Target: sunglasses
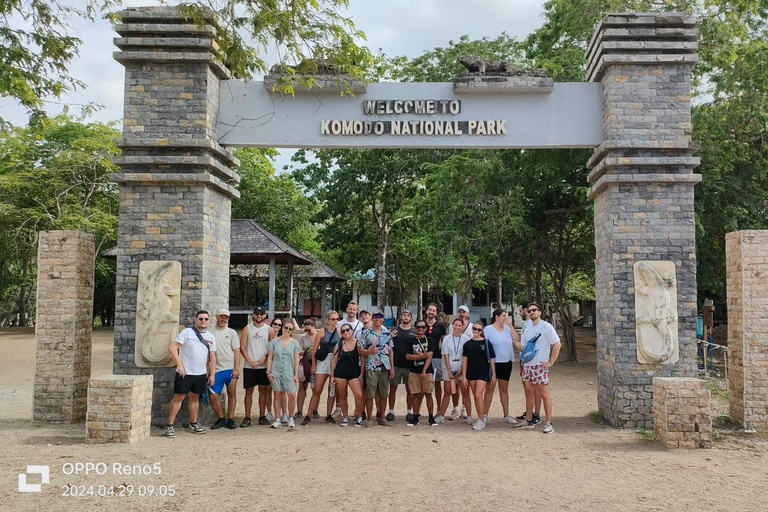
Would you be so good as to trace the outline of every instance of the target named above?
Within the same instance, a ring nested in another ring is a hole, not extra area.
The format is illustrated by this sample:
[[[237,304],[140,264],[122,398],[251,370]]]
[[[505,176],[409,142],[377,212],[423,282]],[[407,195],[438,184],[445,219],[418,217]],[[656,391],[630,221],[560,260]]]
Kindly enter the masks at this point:
[[[205,317],[207,318],[198,318],[199,321],[209,321],[209,318]]]
[[[275,327],[282,327],[282,324],[278,323],[273,323],[272,326]]]
[[[541,310],[537,309],[529,309],[528,312],[529,313],[539,312]]]
[[[472,331],[478,332],[482,332],[484,330],[481,328],[474,327],[473,326]]]
[[[423,325],[419,325],[415,326],[415,329],[427,329],[427,326]]]
[[[291,331],[295,329],[292,327],[283,327],[284,332],[285,331]]]
[[[303,329],[305,333],[310,333],[313,331],[309,328],[304,328],[306,329]]]
[[[382,319],[385,317],[382,315],[373,315],[373,317],[371,318],[378,319]]]
[[[328,321],[337,321],[340,319],[337,317],[332,317],[334,318],[329,318]]]
[[[352,329],[343,329],[342,328],[341,333],[351,333],[352,331]]]

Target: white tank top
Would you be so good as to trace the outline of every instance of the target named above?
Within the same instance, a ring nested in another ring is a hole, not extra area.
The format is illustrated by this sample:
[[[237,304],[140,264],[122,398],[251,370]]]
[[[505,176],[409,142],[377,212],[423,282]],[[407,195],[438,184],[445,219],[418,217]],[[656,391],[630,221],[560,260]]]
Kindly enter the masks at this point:
[[[256,361],[268,355],[269,332],[271,328],[265,324],[260,327],[256,327],[254,324],[250,324],[243,329],[246,329],[248,334],[248,343],[246,352],[251,360]],[[266,368],[266,359],[264,364],[259,366],[253,367],[246,360],[244,364],[244,368],[254,368],[259,369]]]

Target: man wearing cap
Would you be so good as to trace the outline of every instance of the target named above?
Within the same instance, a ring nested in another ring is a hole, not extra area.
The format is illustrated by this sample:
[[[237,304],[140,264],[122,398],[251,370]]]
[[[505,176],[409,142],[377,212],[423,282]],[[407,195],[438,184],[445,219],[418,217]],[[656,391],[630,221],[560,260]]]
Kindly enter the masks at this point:
[[[216,325],[211,331],[216,341],[217,350],[215,379],[210,398],[211,405],[218,418],[211,428],[213,430],[221,428],[225,426],[229,429],[237,429],[234,419],[236,403],[236,386],[240,371],[240,343],[237,333],[227,325],[231,313],[226,309],[218,309],[216,313]],[[224,418],[219,396],[222,392],[225,386],[227,391],[227,419]]]
[[[184,398],[188,393],[189,429],[192,433],[201,434],[205,433],[205,429],[197,423],[200,397],[206,391],[206,387],[213,384],[216,364],[216,342],[214,337],[208,330],[210,320],[208,311],[202,310],[196,313],[193,327],[186,328],[179,333],[175,340],[169,347],[168,351],[176,366],[176,372],[174,384],[174,395],[168,407],[168,419],[164,436],[175,437],[174,421],[181,408]]]
[[[372,414],[374,398],[376,400],[378,425],[390,426],[389,422],[385,419],[386,403],[389,391],[390,379],[394,377],[392,338],[389,331],[383,327],[384,315],[383,310],[377,309],[372,314],[372,327],[363,329],[357,345],[365,350],[366,356],[365,386],[366,390],[366,409],[368,421],[367,426],[373,426]]]
[[[243,328],[240,338],[240,353],[244,359],[243,380],[243,386],[246,392],[244,401],[245,409],[245,417],[240,426],[247,427],[251,425],[251,413],[254,387],[258,387],[259,425],[270,425],[264,413],[271,404],[271,386],[267,374],[266,365],[268,353],[268,342],[275,338],[275,332],[264,322],[266,318],[266,312],[263,307],[256,307],[252,316],[252,323]]]
[[[468,307],[465,305],[461,305],[458,309],[458,317],[461,318],[465,326],[465,330],[463,334],[467,335],[472,336],[472,325],[470,321],[470,316]],[[453,334],[453,329],[452,324],[449,328],[448,334]]]

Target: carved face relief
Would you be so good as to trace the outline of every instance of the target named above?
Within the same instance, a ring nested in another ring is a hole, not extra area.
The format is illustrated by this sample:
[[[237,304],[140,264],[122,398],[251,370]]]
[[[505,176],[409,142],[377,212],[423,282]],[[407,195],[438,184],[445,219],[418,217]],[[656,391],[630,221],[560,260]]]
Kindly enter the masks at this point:
[[[673,261],[641,261],[635,263],[634,270],[637,357],[639,362],[645,364],[675,364],[679,358],[677,304],[676,269]]]
[[[181,264],[176,261],[142,261],[139,266],[136,325],[135,354],[135,364],[140,367],[153,367],[172,366],[172,361],[168,353],[168,348],[178,333],[180,302]]]

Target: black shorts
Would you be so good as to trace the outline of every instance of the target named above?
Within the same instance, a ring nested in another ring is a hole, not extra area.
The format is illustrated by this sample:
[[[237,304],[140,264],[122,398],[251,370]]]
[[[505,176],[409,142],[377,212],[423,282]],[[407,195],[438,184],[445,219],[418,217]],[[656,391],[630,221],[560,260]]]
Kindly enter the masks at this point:
[[[510,381],[510,379],[513,367],[513,362],[511,361],[509,362],[499,363],[495,363],[496,375],[498,380]]]
[[[360,371],[359,367],[353,367],[337,365],[335,369],[334,376],[336,378],[347,380],[352,380],[360,378]]]
[[[243,368],[243,385],[244,389],[248,389],[260,385],[270,385],[270,382],[267,376],[267,372],[265,368],[259,369]]]
[[[202,394],[206,391],[208,378],[207,375],[186,375],[183,377],[176,372],[174,384],[174,394],[181,394],[185,395],[191,392],[198,395]]]
[[[474,372],[468,369],[466,377],[466,380],[471,381],[475,381],[479,380],[484,381],[489,383],[491,379],[490,379],[489,375],[483,372],[483,374],[477,374]]]

